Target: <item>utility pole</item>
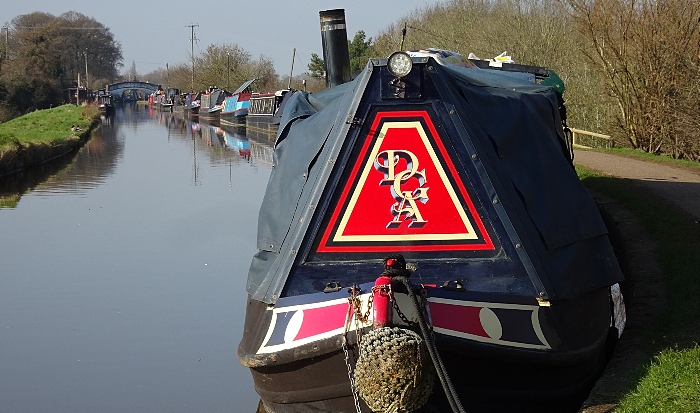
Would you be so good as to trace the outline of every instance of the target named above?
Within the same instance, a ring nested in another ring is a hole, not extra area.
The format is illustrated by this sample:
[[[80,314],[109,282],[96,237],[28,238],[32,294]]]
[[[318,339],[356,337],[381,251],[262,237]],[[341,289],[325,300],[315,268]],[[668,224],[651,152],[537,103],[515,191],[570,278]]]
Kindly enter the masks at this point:
[[[293,54],[291,67],[289,79],[288,84],[288,89],[292,90],[291,89],[292,78],[293,72],[294,62],[295,58],[296,48],[293,49]]]
[[[86,73],[85,77],[86,89],[86,93],[89,86],[88,73],[88,67],[87,54],[88,53],[84,52],[85,62],[85,69]]]
[[[188,26],[186,26],[191,28],[191,56],[192,68],[191,89],[191,93],[194,93],[194,74],[195,66],[194,68],[195,63],[194,54],[194,41],[195,39],[194,28],[200,26],[197,24],[192,24]]]
[[[227,51],[227,79],[226,90],[230,90],[229,86],[230,80],[230,51]]]

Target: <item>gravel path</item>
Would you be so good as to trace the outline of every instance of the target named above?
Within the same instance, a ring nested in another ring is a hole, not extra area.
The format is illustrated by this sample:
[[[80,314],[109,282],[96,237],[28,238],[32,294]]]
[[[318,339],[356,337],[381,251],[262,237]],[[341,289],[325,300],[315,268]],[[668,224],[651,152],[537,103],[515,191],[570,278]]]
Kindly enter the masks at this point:
[[[700,220],[700,170],[696,171],[684,168],[649,162],[627,157],[593,151],[575,150],[574,163],[617,177],[629,179],[632,183],[652,192],[673,203],[693,216],[696,220]]]

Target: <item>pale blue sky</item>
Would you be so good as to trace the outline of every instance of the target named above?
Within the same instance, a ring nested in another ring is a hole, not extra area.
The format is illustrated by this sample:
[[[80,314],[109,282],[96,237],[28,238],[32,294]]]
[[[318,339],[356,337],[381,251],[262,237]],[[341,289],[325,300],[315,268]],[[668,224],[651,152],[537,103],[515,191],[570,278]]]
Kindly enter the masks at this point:
[[[237,44],[255,57],[261,54],[273,58],[278,75],[289,74],[293,49],[297,50],[293,75],[304,73],[312,52],[322,55],[319,16],[319,11],[340,8],[345,9],[348,36],[352,37],[357,30],[364,30],[371,38],[392,23],[401,21],[410,11],[440,2],[437,0],[300,0],[296,1],[248,0],[244,1],[166,0],[1,0],[0,25],[8,23],[17,16],[37,11],[47,12],[57,16],[67,11],[75,11],[93,18],[110,29],[116,40],[121,43],[124,60],[124,69],[128,69],[135,60],[138,73],[145,74],[162,66],[188,62],[190,50],[190,24],[199,24],[195,29],[195,55],[201,54],[210,44]]]

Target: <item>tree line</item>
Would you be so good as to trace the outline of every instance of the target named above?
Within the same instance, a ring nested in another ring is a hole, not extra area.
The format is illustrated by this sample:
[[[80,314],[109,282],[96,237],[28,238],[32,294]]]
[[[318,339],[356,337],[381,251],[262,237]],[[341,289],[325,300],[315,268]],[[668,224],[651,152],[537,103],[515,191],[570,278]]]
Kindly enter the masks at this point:
[[[76,12],[71,11],[57,16],[41,12],[36,12],[16,17],[0,33],[0,122],[33,110],[42,109],[61,104],[63,100],[63,90],[76,85],[79,74],[82,74],[81,85],[98,85],[115,78],[122,63],[122,55],[121,46],[107,27],[91,18]]]
[[[140,79],[160,84],[166,87],[171,87],[179,89],[184,92],[192,92],[204,91],[211,87],[216,87],[232,91],[247,80],[256,79],[255,86],[256,90],[275,90],[280,88],[280,81],[274,67],[274,60],[264,55],[254,56],[249,52],[234,43],[220,45],[212,44],[207,47],[205,51],[198,55],[190,56],[190,61],[178,63],[141,76]],[[139,78],[138,74],[134,73],[135,78]]]
[[[487,58],[507,50],[517,63],[545,66],[557,72],[565,83],[569,125],[595,132],[611,134],[618,144],[653,153],[700,161],[700,132],[697,113],[700,95],[700,3],[695,0],[450,0],[413,12],[392,24],[375,37],[373,54],[383,57],[398,49],[403,39],[405,49],[436,47]],[[406,36],[401,38],[403,27],[407,27]]]
[[[612,135],[617,144],[677,158],[700,160],[700,135],[696,113],[700,94],[700,3],[694,0],[447,0],[408,13],[370,39],[361,29],[348,41],[353,72],[361,71],[370,57],[385,57],[402,46],[406,50],[436,47],[487,58],[505,51],[518,63],[549,67],[556,72],[566,84],[565,97],[570,126]],[[275,73],[272,59],[263,55],[255,56],[235,44],[211,45],[201,54],[181,63],[143,75],[137,74],[135,64],[121,76],[116,72],[123,66],[121,46],[105,26],[74,11],[56,17],[46,13],[35,13],[16,17],[0,36],[0,122],[8,116],[59,103],[62,89],[74,83],[86,64],[89,68],[89,87],[97,88],[118,80],[144,80],[187,91],[200,91],[215,86],[232,90],[246,80],[257,78],[255,89],[269,91],[287,87],[289,80]],[[308,80],[308,91],[323,89],[324,61],[313,53],[306,73],[299,78]],[[301,79],[295,78],[292,87],[300,88]]]
[[[325,86],[325,66],[322,58],[313,52],[307,67],[308,71],[290,81],[289,76],[280,76],[275,72],[273,59],[261,54],[256,58],[249,52],[234,44],[211,45],[201,54],[190,58],[190,62],[181,63],[143,75],[142,79],[177,88],[184,91],[201,91],[211,87],[219,87],[231,91],[244,82],[256,78],[255,90],[272,91],[285,88],[291,83],[293,88],[301,89],[302,81],[306,81],[307,90],[311,92],[322,90]],[[372,55],[372,39],[367,37],[363,30],[359,30],[348,43],[351,67],[351,72],[359,73]],[[139,77],[134,65],[132,65],[132,79]]]

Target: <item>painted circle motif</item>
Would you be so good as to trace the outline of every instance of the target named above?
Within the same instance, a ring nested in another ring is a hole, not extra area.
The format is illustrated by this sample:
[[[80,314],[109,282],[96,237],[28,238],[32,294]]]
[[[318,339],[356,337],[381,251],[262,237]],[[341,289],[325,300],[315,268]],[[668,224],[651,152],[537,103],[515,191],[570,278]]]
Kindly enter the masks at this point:
[[[479,318],[483,328],[490,338],[497,340],[501,339],[502,333],[502,326],[497,316],[491,309],[485,307],[480,310],[479,314]]]

